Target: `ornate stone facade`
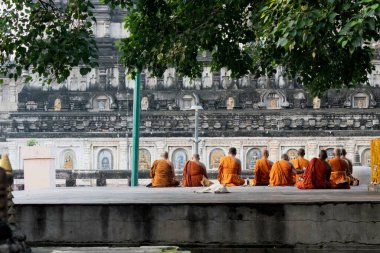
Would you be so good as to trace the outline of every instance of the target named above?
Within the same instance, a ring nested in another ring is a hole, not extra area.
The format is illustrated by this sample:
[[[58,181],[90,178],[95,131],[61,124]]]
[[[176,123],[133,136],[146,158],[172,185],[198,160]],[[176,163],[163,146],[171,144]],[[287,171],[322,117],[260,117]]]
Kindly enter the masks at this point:
[[[245,169],[251,169],[260,154],[262,148],[268,148],[272,160],[278,159],[283,152],[293,155],[295,149],[302,147],[306,149],[306,157],[316,156],[320,148],[332,149],[337,146],[346,147],[349,156],[357,164],[368,164],[369,159],[368,150],[371,136],[380,136],[380,53],[376,53],[376,69],[370,77],[370,85],[342,91],[331,90],[322,97],[315,100],[294,77],[283,77],[281,68],[272,76],[257,77],[249,75],[234,79],[228,70],[212,71],[208,65],[210,58],[207,54],[198,56],[205,66],[202,76],[193,80],[187,77],[179,76],[174,69],[169,69],[160,77],[153,77],[148,71],[142,72],[141,85],[141,133],[140,170],[147,170],[161,152],[168,151],[178,171],[183,165],[183,161],[191,156],[194,144],[190,140],[194,131],[194,112],[189,110],[192,105],[199,104],[205,109],[200,112],[199,128],[202,141],[199,146],[202,160],[210,170],[215,170],[220,156],[226,154],[229,146],[236,146]],[[74,69],[70,77],[64,83],[41,87],[40,83],[15,83],[9,80],[0,89],[0,141],[0,152],[9,154],[14,168],[23,169],[20,147],[25,145],[27,138],[37,138],[40,145],[53,143],[57,147],[56,162],[57,169],[72,171],[111,170],[128,170],[130,166],[133,92],[134,82],[126,77],[124,68],[118,61],[119,54],[115,45],[116,41],[127,34],[122,25],[123,12],[98,5],[96,14],[99,22],[93,28],[97,37],[100,56],[100,66],[85,76],[81,76],[78,69]]]

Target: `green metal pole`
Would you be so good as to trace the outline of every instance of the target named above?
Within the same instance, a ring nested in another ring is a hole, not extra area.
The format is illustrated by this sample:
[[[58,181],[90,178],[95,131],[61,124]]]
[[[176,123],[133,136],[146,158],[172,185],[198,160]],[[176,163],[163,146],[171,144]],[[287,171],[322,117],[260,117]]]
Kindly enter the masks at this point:
[[[140,73],[138,73],[135,78],[135,82],[133,102],[133,120],[132,141],[132,161],[131,182],[131,186],[138,186],[138,174],[139,152],[139,138],[140,116],[140,77],[141,77]]]

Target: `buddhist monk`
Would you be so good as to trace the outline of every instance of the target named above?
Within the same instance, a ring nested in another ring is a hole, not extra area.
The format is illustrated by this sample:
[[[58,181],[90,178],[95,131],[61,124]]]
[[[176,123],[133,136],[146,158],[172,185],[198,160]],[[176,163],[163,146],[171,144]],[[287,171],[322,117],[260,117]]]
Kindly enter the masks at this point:
[[[297,188],[302,189],[326,189],[330,188],[330,182],[331,168],[329,164],[328,164],[326,160],[328,156],[326,150],[321,150],[318,158],[313,158],[309,163],[304,173],[303,179],[296,183]]]
[[[270,175],[269,186],[294,186],[295,182],[294,183],[293,173],[298,174],[304,173],[303,172],[303,170],[296,170],[293,166],[289,161],[289,157],[287,154],[283,154],[280,160],[274,163],[270,172]]]
[[[269,151],[265,149],[265,150],[262,151],[262,155],[261,159],[257,160],[254,167],[254,177],[252,184],[255,186],[265,186],[269,185],[269,177],[270,173],[273,163],[268,159],[269,155]]]
[[[340,158],[342,153],[340,148],[336,148],[333,153],[334,157],[329,160],[328,163],[330,164],[331,168],[331,176],[330,178],[331,188],[336,189],[350,189],[349,180],[347,176],[346,172],[348,169],[348,165],[346,161]]]
[[[291,160],[292,165],[293,163],[294,168],[298,170],[302,170],[305,171],[308,166],[309,162],[308,160],[304,158],[305,154],[305,150],[302,148],[301,147],[298,151],[298,157],[295,159]],[[299,180],[303,175],[304,174],[302,174],[293,174],[293,176],[296,184]]]
[[[187,161],[184,167],[183,172],[182,186],[187,187],[198,187],[202,186],[201,182],[203,178],[204,177],[208,178],[205,165],[204,164],[200,162],[200,158],[198,154],[194,154],[191,160]]]
[[[223,185],[230,186],[239,186],[244,185],[245,181],[245,180],[240,177],[241,171],[241,164],[240,160],[236,158],[236,154],[237,154],[236,148],[232,147],[231,147],[227,156],[221,158],[218,170],[218,174],[217,178],[219,182]]]
[[[347,153],[348,152],[344,149],[342,149],[342,154],[341,158],[346,161],[346,162],[348,165],[348,170],[346,172],[347,175],[350,180],[350,185],[354,186],[358,186],[359,184],[359,180],[352,175],[353,171],[353,165],[351,160],[346,157]]]
[[[155,187],[171,187],[178,186],[180,182],[175,179],[174,165],[168,160],[168,154],[169,153],[165,152],[161,154],[161,159],[157,160],[155,160],[151,168],[150,175],[152,179],[152,186]]]

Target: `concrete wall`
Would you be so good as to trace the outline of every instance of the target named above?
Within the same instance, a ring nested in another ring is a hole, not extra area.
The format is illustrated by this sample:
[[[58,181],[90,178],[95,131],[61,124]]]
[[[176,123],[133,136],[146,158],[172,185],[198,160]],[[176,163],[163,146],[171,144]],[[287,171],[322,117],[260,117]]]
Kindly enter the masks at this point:
[[[354,203],[350,204],[338,203],[334,204],[324,203],[315,204],[240,204],[230,205],[223,204],[213,205],[196,204],[162,205],[22,205],[17,207],[19,224],[27,236],[29,242],[36,245],[57,244],[93,245],[97,244],[124,245],[152,245],[169,244],[183,246],[200,246],[204,245],[233,246],[292,246],[299,245],[322,246],[336,246],[343,245],[368,246],[380,244],[380,203]]]

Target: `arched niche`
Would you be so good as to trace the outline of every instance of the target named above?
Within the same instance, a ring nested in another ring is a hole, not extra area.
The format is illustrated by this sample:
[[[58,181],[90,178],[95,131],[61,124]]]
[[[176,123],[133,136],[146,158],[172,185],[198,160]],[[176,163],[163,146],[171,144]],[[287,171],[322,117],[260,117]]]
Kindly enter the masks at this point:
[[[257,148],[252,148],[247,151],[246,158],[245,169],[249,170],[253,169],[257,160],[260,159],[261,155],[261,150]]]
[[[370,149],[366,149],[362,152],[361,157],[361,164],[362,166],[366,166],[370,167],[371,165],[371,156]]]
[[[70,149],[66,149],[61,152],[60,159],[60,169],[72,170],[76,169],[76,156],[74,151]]]
[[[260,107],[263,107],[267,109],[279,109],[289,107],[289,103],[286,98],[285,94],[282,93],[282,92],[274,90],[268,90],[261,95],[260,103]]]
[[[218,148],[211,150],[209,157],[209,169],[213,170],[217,170],[219,166],[220,161],[223,156],[225,156],[225,151],[219,148]]]
[[[113,168],[113,154],[111,150],[109,149],[101,149],[98,154],[97,165],[97,169],[100,170],[112,170]]]
[[[91,111],[110,111],[116,108],[117,107],[113,97],[107,94],[101,94],[99,95],[93,96],[90,100],[87,106],[87,108]]]
[[[328,158],[326,159],[330,159],[334,157],[334,148],[327,148],[326,150]]]
[[[298,150],[293,148],[289,149],[288,149],[286,153],[289,157],[289,161],[290,160],[297,158],[298,154]]]
[[[149,150],[142,148],[143,149],[139,149],[139,165],[138,169],[141,170],[149,170],[151,167],[151,154]]]
[[[186,162],[188,159],[188,154],[186,150],[181,148],[179,148],[174,151],[172,155],[172,161],[176,170],[180,170],[182,171]]]

